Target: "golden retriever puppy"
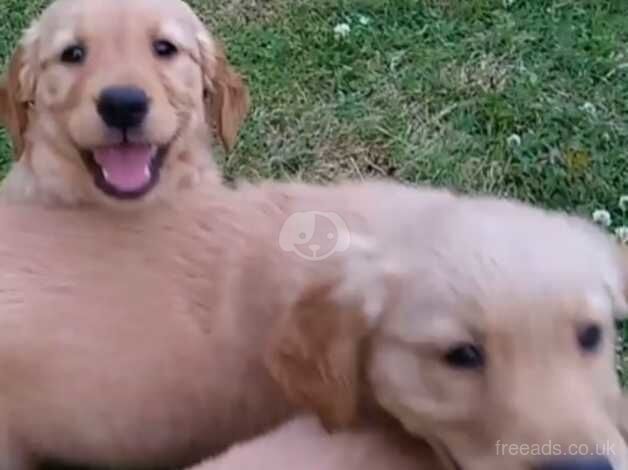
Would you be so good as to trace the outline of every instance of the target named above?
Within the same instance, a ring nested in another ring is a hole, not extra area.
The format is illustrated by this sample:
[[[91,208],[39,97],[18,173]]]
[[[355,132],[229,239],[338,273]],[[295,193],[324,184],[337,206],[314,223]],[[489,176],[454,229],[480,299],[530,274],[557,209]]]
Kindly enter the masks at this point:
[[[410,430],[450,453],[466,469],[507,464],[508,468],[533,468],[517,456],[495,457],[494,440],[525,442],[551,437],[559,442],[615,442],[619,433],[609,413],[618,393],[609,354],[612,331],[610,306],[624,307],[625,265],[608,239],[584,223],[505,203],[468,203],[444,191],[418,190],[389,183],[355,183],[326,188],[283,185],[254,187],[233,191],[216,187],[182,194],[156,211],[81,210],[0,205],[2,227],[0,306],[0,469],[29,470],[46,460],[118,468],[143,468],[190,465],[263,432],[293,416],[301,406],[316,407],[328,427],[351,422],[371,402],[378,401]],[[554,255],[546,271],[527,277],[543,251]],[[577,310],[555,305],[557,292],[568,294]],[[363,362],[359,338],[368,339],[373,361]],[[372,387],[359,387],[363,364]],[[567,386],[574,399],[554,404]],[[516,244],[511,259],[500,236]],[[528,238],[533,227],[546,231],[541,239]],[[444,233],[446,222],[465,232]],[[494,317],[496,301],[509,304]],[[562,407],[556,411],[540,407],[545,404]],[[485,273],[495,265],[495,280]],[[536,303],[543,288],[546,302]],[[506,348],[502,355],[493,342]]]
[[[313,416],[300,416],[253,440],[235,445],[222,455],[195,466],[191,470],[379,470],[438,470],[442,468],[432,450],[424,443],[412,438],[390,425],[378,424],[347,431],[329,434]]]
[[[7,74],[0,86],[0,121],[9,129],[16,161],[0,190],[3,200],[34,201],[59,204],[100,203],[126,207],[152,200],[173,198],[179,190],[205,179],[220,181],[211,157],[211,133],[216,130],[225,148],[232,148],[248,107],[248,91],[240,76],[228,63],[222,47],[208,32],[186,3],[180,0],[113,0],[107,1],[55,0],[25,33],[10,62]]]
[[[315,285],[334,285],[343,290],[367,293],[369,289],[357,289],[357,283],[378,284],[379,256],[358,216],[349,225],[350,235],[342,227],[339,237],[351,236],[349,247],[315,263],[280,247],[281,230],[288,215],[262,191],[235,192],[217,187],[202,194],[192,190],[157,210],[133,212],[95,208],[73,209],[11,204],[0,205],[0,218],[3,228],[0,245],[0,464],[1,470],[29,470],[46,461],[116,468],[166,468],[193,464],[241,440],[253,437],[293,415],[294,409],[264,366],[263,353],[280,314],[287,312]],[[363,279],[352,273],[363,268]]]
[[[267,360],[270,370],[294,402],[318,412],[328,430],[349,424],[372,399],[397,418],[410,433],[426,439],[455,468],[465,470],[617,470],[626,468],[626,449],[618,429],[619,386],[614,364],[614,316],[627,312],[628,282],[628,258],[612,238],[587,222],[571,216],[532,208],[520,203],[486,198],[440,197],[427,204],[412,195],[371,202],[378,206],[376,213],[367,210],[375,238],[390,258],[385,290],[369,292],[381,298],[368,309],[351,309],[326,301],[330,297],[316,290],[284,320],[275,333]],[[309,207],[316,197],[305,203],[296,196],[290,204]]]

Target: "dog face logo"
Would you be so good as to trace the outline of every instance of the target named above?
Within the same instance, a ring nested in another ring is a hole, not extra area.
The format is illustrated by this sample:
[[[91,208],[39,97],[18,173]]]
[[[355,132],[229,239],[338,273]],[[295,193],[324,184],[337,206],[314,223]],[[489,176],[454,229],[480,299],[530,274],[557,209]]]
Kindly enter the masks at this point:
[[[351,239],[348,227],[342,218],[337,214],[329,212],[311,211],[307,212],[298,212],[291,215],[285,222],[282,227],[279,238],[279,244],[282,251],[293,252],[298,256],[306,260],[315,261],[323,260],[335,253],[346,251],[349,247]]]

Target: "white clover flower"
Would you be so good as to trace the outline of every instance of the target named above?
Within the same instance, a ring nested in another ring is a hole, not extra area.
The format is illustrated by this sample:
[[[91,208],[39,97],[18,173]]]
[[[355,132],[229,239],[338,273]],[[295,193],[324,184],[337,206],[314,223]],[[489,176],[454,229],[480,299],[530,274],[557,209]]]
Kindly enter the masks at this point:
[[[517,134],[511,134],[507,139],[507,144],[510,146],[520,146],[521,144],[521,137]]]
[[[619,200],[619,206],[622,211],[628,211],[628,195],[622,195]]]
[[[590,114],[595,114],[596,110],[595,106],[591,103],[590,102],[586,102],[582,105],[581,109],[586,112]]]
[[[360,24],[365,26],[371,23],[371,18],[368,17],[364,15],[359,15],[358,18],[358,20]]]
[[[594,222],[606,227],[610,226],[612,222],[612,219],[610,213],[606,210],[602,209],[598,209],[593,212],[593,218]]]
[[[617,238],[620,242],[624,244],[628,244],[628,226],[620,226],[622,227],[617,227],[615,230],[615,234]]]
[[[351,29],[348,23],[340,23],[335,26],[333,31],[336,37],[345,37],[350,33]]]
[[[517,0],[502,0],[502,1],[504,7],[508,7],[512,6],[515,2]]]

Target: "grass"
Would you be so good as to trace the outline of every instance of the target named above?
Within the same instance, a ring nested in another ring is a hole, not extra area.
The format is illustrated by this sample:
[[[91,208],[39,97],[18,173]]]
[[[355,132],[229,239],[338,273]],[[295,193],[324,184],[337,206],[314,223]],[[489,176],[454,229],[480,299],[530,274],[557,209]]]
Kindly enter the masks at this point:
[[[618,223],[628,224],[628,215],[617,208],[619,196],[628,192],[628,2],[621,0],[191,0],[194,7],[225,42],[233,63],[249,78],[254,106],[236,150],[222,160],[227,175],[254,178],[300,178],[317,182],[345,176],[388,175],[411,182],[453,186],[465,191],[480,191],[517,197],[544,206],[589,214],[596,208],[607,208]],[[5,61],[21,31],[46,1],[42,0],[0,0],[0,63]],[[7,140],[0,134],[0,172],[7,169],[10,161]],[[346,38],[335,37],[334,26],[346,22],[351,28]]]
[[[232,61],[250,80],[254,106],[236,150],[222,161],[227,176],[289,178],[323,181],[344,176],[388,175],[411,182],[424,182],[517,197],[546,207],[565,209],[588,215],[596,208],[608,208],[617,222],[628,224],[628,214],[619,211],[618,196],[628,193],[628,4],[623,0],[189,0],[227,46]],[[0,64],[6,60],[22,30],[47,0],[0,0]],[[10,162],[7,140],[0,134],[0,175]],[[335,37],[334,26],[346,22],[351,30],[345,38]]]
[[[191,0],[194,7],[225,42],[232,60],[250,80],[254,107],[236,150],[222,161],[228,176],[292,178],[321,181],[344,176],[389,175],[403,180],[454,186],[466,191],[481,191],[513,196],[542,205],[590,214],[594,208],[606,207],[619,219],[617,199],[628,192],[628,5],[624,0],[517,0],[507,7],[508,0],[317,0]],[[0,0],[0,59],[5,59],[21,30],[46,1],[42,0]],[[333,29],[338,23],[348,23],[352,30],[345,38],[336,38]],[[0,159],[5,170],[9,160],[7,142],[1,138]]]
[[[298,178],[320,182],[344,176],[388,175],[411,182],[453,186],[465,191],[480,191],[517,197],[544,206],[589,214],[596,208],[607,208],[618,223],[628,224],[628,214],[619,210],[618,196],[628,193],[628,4],[625,0],[264,0],[194,0],[190,2],[227,46],[232,62],[249,78],[254,106],[236,150],[222,160],[227,175],[252,178]],[[0,0],[0,62],[5,62],[21,31],[47,1],[43,0]],[[0,135],[0,173],[8,168],[10,157],[6,135]],[[351,30],[344,38],[334,35],[334,26],[346,22]]]

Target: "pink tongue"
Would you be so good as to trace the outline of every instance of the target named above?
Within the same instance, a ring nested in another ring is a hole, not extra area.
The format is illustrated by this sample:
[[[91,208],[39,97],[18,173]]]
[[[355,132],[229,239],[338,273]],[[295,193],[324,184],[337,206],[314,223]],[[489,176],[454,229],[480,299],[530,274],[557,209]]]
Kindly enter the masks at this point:
[[[94,152],[94,159],[101,167],[106,181],[117,189],[123,191],[132,191],[140,189],[149,182],[151,175],[150,163],[155,154],[155,150],[154,146],[148,145],[135,145],[127,144],[99,149]]]

